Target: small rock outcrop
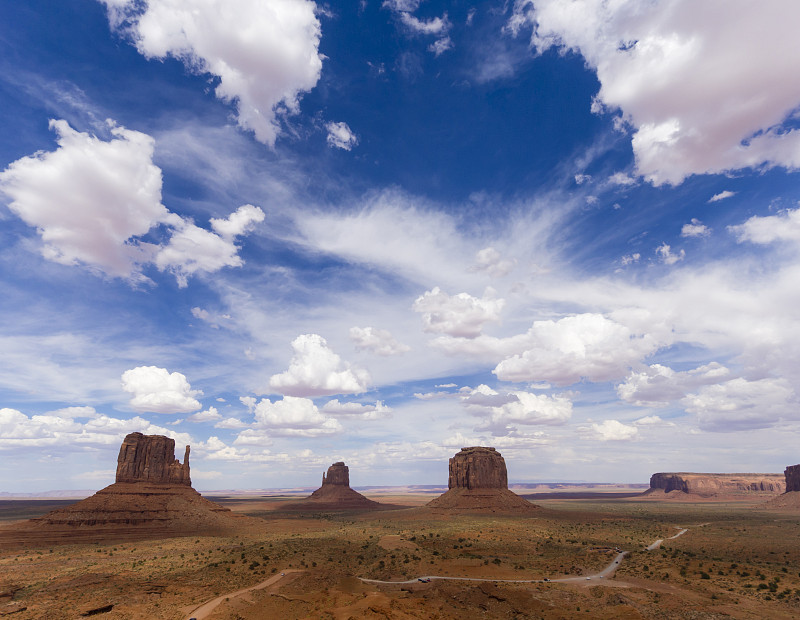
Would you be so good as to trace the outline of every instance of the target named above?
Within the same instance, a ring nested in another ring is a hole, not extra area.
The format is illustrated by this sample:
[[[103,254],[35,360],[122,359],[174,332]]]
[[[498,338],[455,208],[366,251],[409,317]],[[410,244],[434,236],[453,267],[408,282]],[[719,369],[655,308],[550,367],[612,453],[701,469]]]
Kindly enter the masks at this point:
[[[448,491],[426,505],[434,509],[500,512],[528,512],[536,509],[537,507],[508,489],[506,465],[502,455],[492,447],[465,447],[449,460]]]
[[[189,460],[190,446],[186,445],[183,465],[175,457],[175,442],[173,438],[157,435],[146,435],[136,432],[127,435],[122,443],[117,461],[116,482],[121,483],[148,482],[191,486]]]
[[[324,511],[351,510],[375,510],[389,507],[369,499],[349,487],[349,467],[343,462],[336,462],[329,467],[326,473],[322,474],[322,485],[307,498],[284,506],[283,510],[298,510],[307,511],[311,510]]]
[[[663,495],[677,492],[676,496],[682,494],[704,497],[743,495],[759,494],[766,495],[776,495],[782,493],[785,487],[784,477],[779,474],[739,473],[730,474],[710,473],[660,472],[652,475],[650,481],[650,488],[644,495]]]
[[[790,466],[787,466],[784,473],[785,481],[785,492],[796,492],[800,491],[800,465],[794,465]]]

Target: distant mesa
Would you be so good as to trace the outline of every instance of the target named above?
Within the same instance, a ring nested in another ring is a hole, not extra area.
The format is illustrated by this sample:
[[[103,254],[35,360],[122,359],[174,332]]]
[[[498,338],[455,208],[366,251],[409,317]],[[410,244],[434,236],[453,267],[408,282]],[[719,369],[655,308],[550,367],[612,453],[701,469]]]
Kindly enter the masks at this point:
[[[664,497],[675,499],[690,496],[705,498],[736,496],[750,496],[754,495],[769,496],[777,495],[784,492],[785,486],[784,476],[780,474],[748,473],[699,473],[677,472],[660,472],[652,475],[650,481],[650,488],[644,492],[643,497],[655,498]]]
[[[204,498],[191,487],[189,460],[190,447],[186,446],[184,462],[180,463],[174,456],[175,440],[164,436],[132,433],[125,437],[119,452],[115,483],[99,491],[92,496],[67,507],[53,511],[39,518],[0,529],[0,544],[47,542],[86,542],[105,539],[119,540],[187,535],[221,533],[250,522],[250,518],[235,515],[225,508]]]
[[[308,497],[299,501],[284,505],[281,509],[288,510],[315,511],[356,510],[377,510],[391,507],[369,499],[350,488],[349,467],[343,462],[336,462],[329,467],[326,473],[323,473],[321,487],[316,490]]]
[[[506,464],[501,454],[492,447],[465,447],[449,460],[449,470],[448,491],[428,503],[428,507],[436,509],[499,512],[526,512],[536,510],[538,507],[509,490],[508,485]]]

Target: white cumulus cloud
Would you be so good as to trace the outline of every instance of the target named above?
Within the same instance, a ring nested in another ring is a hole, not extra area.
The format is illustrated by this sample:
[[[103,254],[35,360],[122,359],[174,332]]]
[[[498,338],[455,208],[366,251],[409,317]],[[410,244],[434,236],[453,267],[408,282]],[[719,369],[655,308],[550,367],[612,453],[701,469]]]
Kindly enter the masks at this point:
[[[199,271],[210,273],[215,272],[225,267],[238,267],[244,263],[238,253],[240,248],[234,244],[234,237],[245,233],[256,223],[263,221],[265,216],[260,208],[249,205],[243,205],[227,219],[211,219],[211,226],[221,234],[216,234],[199,227],[188,221],[182,220],[175,222],[175,230],[168,244],[159,250],[154,261],[157,267],[163,271],[170,271],[176,278],[180,287],[187,287],[188,277]]]
[[[263,399],[256,405],[255,412],[256,426],[263,429],[270,429],[272,435],[311,437],[338,433],[342,431],[342,426],[335,418],[323,415],[310,399],[286,396],[281,400],[273,402],[268,399]]]
[[[684,224],[681,231],[681,237],[703,237],[711,235],[711,229],[695,218],[693,218],[690,223]]]
[[[493,247],[486,247],[477,252],[475,258],[475,263],[470,270],[480,272],[484,272],[493,277],[501,277],[506,275],[512,271],[516,264],[516,261],[503,258],[501,254]]]
[[[763,245],[778,241],[800,242],[800,209],[792,209],[773,216],[753,216],[741,225],[732,226],[728,229],[735,234],[739,242],[747,241]]]
[[[238,0],[234,3],[222,0],[102,0],[107,7],[112,28],[122,30],[133,40],[139,52],[147,58],[163,59],[170,56],[182,61],[187,68],[198,73],[208,73],[220,78],[215,90],[217,98],[236,105],[238,125],[253,132],[258,141],[273,146],[280,129],[279,116],[298,112],[300,96],[315,87],[320,75],[323,60],[318,50],[321,32],[315,3],[307,0]]]
[[[336,416],[357,416],[361,419],[368,420],[381,419],[391,417],[392,408],[385,405],[383,401],[377,401],[373,404],[364,404],[353,402],[340,402],[337,398],[326,403],[321,409],[322,413],[327,413]]]
[[[800,416],[798,412],[798,399],[791,384],[784,378],[767,378],[750,381],[744,378],[737,378],[726,382],[702,387],[696,392],[688,395],[681,401],[687,412],[696,414],[701,429],[714,432],[724,432],[743,431],[770,427],[784,420],[797,420]]]
[[[133,395],[130,404],[137,411],[169,414],[170,413],[188,413],[201,408],[201,404],[195,397],[203,394],[201,390],[193,390],[185,376],[178,372],[170,372],[166,369],[153,366],[141,366],[125,371],[122,375],[122,388]]]
[[[600,424],[592,423],[588,430],[593,437],[600,441],[629,441],[635,439],[638,435],[638,427],[624,424],[616,420],[611,419],[605,421]]]
[[[667,265],[673,265],[685,258],[685,250],[681,249],[677,254],[673,252],[670,245],[664,242],[661,246],[657,247],[655,252],[661,262]]]
[[[0,189],[11,198],[10,209],[30,226],[36,227],[44,243],[42,254],[49,260],[68,265],[81,263],[112,276],[141,279],[140,264],[149,260],[154,247],[136,241],[154,226],[167,220],[170,214],[161,203],[162,178],[160,169],[152,163],[154,141],[150,136],[109,123],[112,138],[107,141],[74,130],[64,120],[52,120],[49,125],[57,134],[58,149],[52,152],[40,152],[13,162],[0,176]]]
[[[591,381],[609,381],[625,376],[632,365],[658,348],[657,338],[649,334],[637,334],[627,327],[602,315],[586,313],[557,320],[536,321],[526,336],[528,348],[523,353],[512,356],[499,363],[493,371],[499,379],[506,381],[546,381],[558,385],[569,385],[585,378]]]
[[[292,343],[294,354],[290,362],[288,370],[283,373],[274,375],[270,378],[269,385],[271,389],[288,396],[319,396],[339,394],[356,394],[365,392],[371,381],[370,375],[366,370],[355,367],[342,360],[340,356],[330,349],[325,338],[316,334],[304,334],[297,337]]]
[[[623,383],[617,386],[617,394],[623,401],[640,406],[666,406],[670,403],[684,397],[687,393],[703,386],[721,382],[729,378],[730,370],[716,362],[712,362],[706,365],[687,371],[677,372],[666,366],[655,364],[640,372],[631,372]]]
[[[0,189],[12,199],[8,207],[25,222],[36,228],[43,241],[42,254],[48,260],[67,265],[81,264],[94,271],[135,281],[150,281],[141,273],[144,266],[153,262],[160,270],[173,272],[182,287],[187,285],[187,277],[197,271],[214,272],[226,266],[240,266],[242,262],[233,239],[264,219],[264,214],[259,207],[244,205],[226,219],[211,219],[210,224],[216,233],[197,227],[191,222],[169,211],[161,203],[162,171],[153,164],[154,141],[150,136],[118,126],[108,120],[111,138],[107,140],[74,130],[64,120],[50,122],[58,137],[58,148],[52,152],[42,152],[14,161],[0,176]],[[171,237],[165,246],[140,240],[157,225],[164,225]]]
[[[187,445],[193,443],[189,435],[151,424],[149,421],[137,416],[130,419],[120,419],[97,413],[91,408],[72,408],[74,417],[70,417],[67,410],[29,416],[15,409],[7,408],[0,408],[0,449],[27,448],[53,446],[59,446],[68,450],[95,450],[99,447],[116,447],[128,433],[137,431],[146,434],[158,434],[172,437],[179,444]]]
[[[328,122],[325,126],[327,133],[327,142],[329,146],[349,151],[358,144],[358,138],[352,131],[346,122]]]
[[[480,335],[484,323],[492,321],[499,321],[501,312],[505,304],[504,299],[495,299],[493,290],[487,289],[482,298],[477,298],[465,293],[461,293],[451,296],[435,287],[417,298],[412,307],[414,311],[421,313],[425,332],[443,333],[451,336],[465,338],[474,338]]]
[[[213,405],[206,410],[193,414],[186,419],[191,422],[197,423],[215,421],[221,420],[223,417]]]
[[[461,398],[462,404],[472,413],[485,418],[485,425],[479,430],[489,430],[498,435],[504,435],[514,430],[512,424],[535,425],[562,425],[567,423],[572,416],[572,401],[564,395],[549,396],[521,391],[498,392],[485,385],[480,385],[471,391],[465,391]]]
[[[593,110],[621,110],[624,121],[634,129],[632,141],[636,162],[636,172],[655,184],[678,184],[692,174],[716,173],[751,167],[783,166],[792,170],[800,165],[800,130],[783,126],[800,104],[800,82],[785,77],[800,72],[800,57],[796,52],[796,24],[800,18],[800,6],[792,0],[756,3],[745,0],[699,2],[679,0],[597,2],[593,0],[516,0],[510,27],[515,33],[524,25],[532,25],[532,43],[540,52],[552,47],[579,51],[602,83]]]
[[[388,330],[383,330],[372,327],[352,327],[349,331],[350,338],[353,342],[357,350],[364,350],[382,356],[392,356],[401,354],[409,351],[410,347],[397,341]]]

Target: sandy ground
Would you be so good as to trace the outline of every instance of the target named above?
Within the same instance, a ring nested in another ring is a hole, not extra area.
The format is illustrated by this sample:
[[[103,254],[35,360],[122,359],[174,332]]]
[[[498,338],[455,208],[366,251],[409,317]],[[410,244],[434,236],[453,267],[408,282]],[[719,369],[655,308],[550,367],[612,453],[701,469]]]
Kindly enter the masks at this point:
[[[438,514],[421,507],[429,495],[393,496],[392,503],[405,502],[406,509],[376,513],[345,512],[287,516],[279,510],[281,499],[230,497],[225,505],[242,514],[261,515],[252,525],[228,536],[189,536],[147,540],[114,540],[113,533],[93,542],[50,544],[0,550],[0,614],[13,611],[13,619],[72,619],[94,611],[99,618],[184,620],[202,611],[208,620],[415,618],[756,618],[800,618],[800,510],[790,507],[767,511],[759,501],[741,502],[639,502],[609,497],[542,499],[534,516]],[[0,503],[0,522],[9,522],[36,511],[28,504],[4,509]],[[418,576],[450,577],[420,583]],[[621,561],[615,549],[632,551]],[[507,582],[469,581],[464,579],[501,579]],[[661,547],[645,550],[660,538]],[[558,581],[532,583],[546,578]]]

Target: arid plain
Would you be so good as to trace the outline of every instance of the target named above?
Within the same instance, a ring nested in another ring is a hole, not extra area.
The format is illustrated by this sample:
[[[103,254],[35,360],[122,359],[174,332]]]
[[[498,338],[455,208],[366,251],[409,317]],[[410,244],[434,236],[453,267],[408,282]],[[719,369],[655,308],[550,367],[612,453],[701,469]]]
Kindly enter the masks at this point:
[[[800,618],[800,510],[793,506],[767,508],[762,497],[733,500],[619,498],[587,489],[582,498],[563,499],[554,494],[528,496],[540,508],[525,515],[435,511],[423,505],[433,497],[430,493],[372,494],[371,499],[405,507],[386,511],[285,512],[281,509],[294,497],[211,497],[237,514],[252,516],[237,532],[222,536],[186,536],[131,541],[110,539],[80,544],[15,545],[7,542],[0,552],[0,612],[15,618],[75,618],[90,614],[105,618],[188,618],[201,604],[223,594],[227,597],[206,617],[214,619],[348,618]],[[628,552],[613,577],[585,579],[570,583],[435,580],[395,586],[361,582],[360,577],[396,582],[428,575],[517,580],[534,580],[593,575],[614,560],[616,547]],[[67,501],[3,501],[0,512],[3,524],[44,513]],[[271,579],[274,583],[235,597],[234,592]],[[644,550],[658,539],[664,540],[659,549]]]

